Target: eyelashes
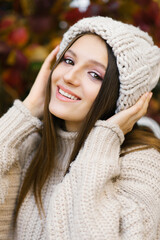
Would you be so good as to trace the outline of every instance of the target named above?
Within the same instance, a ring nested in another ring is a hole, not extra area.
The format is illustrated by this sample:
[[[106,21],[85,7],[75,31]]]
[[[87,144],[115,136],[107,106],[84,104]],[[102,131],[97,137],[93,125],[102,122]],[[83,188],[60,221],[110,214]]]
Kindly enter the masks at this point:
[[[74,65],[73,59],[72,61],[70,58],[65,58],[63,57],[62,61],[68,64],[73,65]]]
[[[94,79],[98,80],[103,81],[103,77],[99,74],[93,71],[90,71],[88,72],[90,76]],[[63,57],[61,61],[68,65],[70,65],[74,66],[74,62],[71,58],[67,57]]]
[[[91,76],[95,79],[100,80],[102,81],[103,79],[101,76],[94,72],[89,72]]]

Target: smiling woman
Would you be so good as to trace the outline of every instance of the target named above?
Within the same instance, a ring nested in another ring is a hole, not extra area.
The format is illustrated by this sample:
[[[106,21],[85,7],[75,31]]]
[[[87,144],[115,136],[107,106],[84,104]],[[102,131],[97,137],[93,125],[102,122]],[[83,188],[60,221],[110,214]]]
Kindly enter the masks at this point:
[[[89,111],[93,103],[96,98],[101,87],[102,83],[107,67],[108,58],[107,49],[105,42],[98,36],[89,34],[82,36],[75,42],[73,44],[65,54],[61,61],[53,72],[51,79],[51,99],[49,105],[49,109],[52,114],[57,117],[64,120],[67,131],[78,131],[85,117]]]
[[[23,102],[16,100],[13,106],[0,120],[0,215],[0,239],[31,240],[55,240],[59,239],[70,240],[96,240],[107,239],[123,240],[127,239],[138,240],[160,240],[160,141],[150,129],[140,127],[136,123],[146,112],[152,95],[151,91],[157,83],[160,76],[160,49],[154,45],[150,37],[139,29],[107,17],[93,17],[82,19],[74,25],[64,34],[60,47],[55,48],[46,59],[29,94]],[[51,71],[52,61],[57,59]]]

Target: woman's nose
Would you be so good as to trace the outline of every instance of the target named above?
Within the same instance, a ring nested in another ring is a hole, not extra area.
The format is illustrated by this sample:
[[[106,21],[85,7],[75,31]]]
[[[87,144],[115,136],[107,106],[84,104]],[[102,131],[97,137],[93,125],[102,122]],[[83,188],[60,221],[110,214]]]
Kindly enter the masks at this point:
[[[80,82],[80,72],[78,68],[74,67],[73,67],[69,69],[68,70],[66,73],[65,72],[63,76],[64,82],[65,82],[72,85],[79,86]]]

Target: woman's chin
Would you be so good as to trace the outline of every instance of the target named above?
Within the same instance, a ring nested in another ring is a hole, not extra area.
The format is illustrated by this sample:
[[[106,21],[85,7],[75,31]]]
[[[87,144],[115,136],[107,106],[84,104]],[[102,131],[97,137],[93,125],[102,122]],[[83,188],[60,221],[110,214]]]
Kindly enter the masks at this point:
[[[49,111],[50,113],[58,118],[62,119],[63,120],[68,120],[68,116],[69,114],[64,111],[67,109],[63,109],[57,106],[56,107],[51,104],[49,104]]]
[[[64,120],[63,117],[63,113],[62,112],[57,110],[58,109],[54,109],[54,108],[49,106],[49,112],[53,115],[59,118]]]

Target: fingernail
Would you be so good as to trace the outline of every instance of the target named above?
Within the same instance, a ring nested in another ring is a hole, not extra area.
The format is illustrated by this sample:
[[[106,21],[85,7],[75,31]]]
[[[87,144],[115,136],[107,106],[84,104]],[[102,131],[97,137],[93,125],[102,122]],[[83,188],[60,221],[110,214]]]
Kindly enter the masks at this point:
[[[149,92],[148,92],[146,93],[145,94],[146,99],[147,98],[149,94]]]
[[[57,45],[54,50],[54,51],[58,51],[57,50],[59,47],[59,45]]]
[[[154,93],[150,92],[149,97],[151,98],[153,94]]]

